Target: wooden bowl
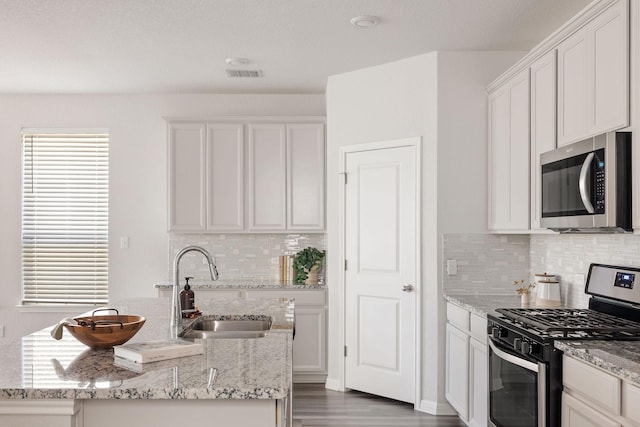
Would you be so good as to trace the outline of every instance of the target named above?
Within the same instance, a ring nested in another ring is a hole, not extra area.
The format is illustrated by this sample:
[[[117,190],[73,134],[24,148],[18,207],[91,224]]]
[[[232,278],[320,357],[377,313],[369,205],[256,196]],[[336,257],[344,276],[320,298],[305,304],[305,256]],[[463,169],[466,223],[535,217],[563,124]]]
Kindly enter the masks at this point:
[[[80,317],[73,319],[78,323],[77,325],[65,324],[66,329],[78,340],[93,349],[107,349],[117,345],[123,344],[133,337],[141,328],[146,320],[143,316],[133,315],[118,315],[107,315]]]

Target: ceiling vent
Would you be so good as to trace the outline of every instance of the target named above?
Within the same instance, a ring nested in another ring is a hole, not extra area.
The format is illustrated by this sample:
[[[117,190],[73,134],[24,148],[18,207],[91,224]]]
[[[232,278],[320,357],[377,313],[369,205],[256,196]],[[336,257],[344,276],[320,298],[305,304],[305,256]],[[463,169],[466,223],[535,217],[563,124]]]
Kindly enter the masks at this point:
[[[263,77],[262,70],[248,70],[230,69],[226,69],[227,76],[230,78],[258,78]]]

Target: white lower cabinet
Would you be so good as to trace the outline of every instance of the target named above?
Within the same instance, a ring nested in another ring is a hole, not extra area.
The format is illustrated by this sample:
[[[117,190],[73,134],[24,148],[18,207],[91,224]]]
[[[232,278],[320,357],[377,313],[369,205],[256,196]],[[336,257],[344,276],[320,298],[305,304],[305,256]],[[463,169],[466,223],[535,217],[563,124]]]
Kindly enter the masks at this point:
[[[458,413],[461,419],[470,426],[487,427],[487,389],[488,375],[487,368],[486,319],[470,312],[452,303],[447,303],[445,396],[448,401]]]
[[[469,388],[468,390],[469,378],[468,372],[469,366],[469,336],[450,324],[446,325],[446,352],[447,356],[446,371],[446,383],[445,394],[446,398],[464,421],[468,420],[468,402]]]
[[[564,355],[563,362],[562,427],[589,427],[640,426],[640,387],[599,368],[570,356]]]
[[[487,367],[487,345],[483,342],[478,341],[474,338],[470,338],[469,353],[469,392],[470,392],[468,425],[475,427],[486,427],[488,418],[487,405],[487,392],[488,388]]]
[[[588,405],[566,393],[563,393],[562,400],[562,426],[567,427],[616,427],[622,425],[610,419],[609,419],[603,414],[595,410]]]

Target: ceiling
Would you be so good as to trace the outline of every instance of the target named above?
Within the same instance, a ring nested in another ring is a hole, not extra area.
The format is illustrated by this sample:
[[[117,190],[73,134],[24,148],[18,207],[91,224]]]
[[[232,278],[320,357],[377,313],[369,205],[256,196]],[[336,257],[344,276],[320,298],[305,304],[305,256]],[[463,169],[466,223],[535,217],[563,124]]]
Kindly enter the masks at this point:
[[[328,76],[438,50],[529,50],[585,6],[588,0],[165,0],[0,0],[0,93],[324,93]],[[262,78],[227,78],[225,60],[229,57],[246,57],[252,61],[237,69],[262,69]],[[351,17],[365,14],[380,16],[380,23],[376,27],[356,28],[350,24]]]

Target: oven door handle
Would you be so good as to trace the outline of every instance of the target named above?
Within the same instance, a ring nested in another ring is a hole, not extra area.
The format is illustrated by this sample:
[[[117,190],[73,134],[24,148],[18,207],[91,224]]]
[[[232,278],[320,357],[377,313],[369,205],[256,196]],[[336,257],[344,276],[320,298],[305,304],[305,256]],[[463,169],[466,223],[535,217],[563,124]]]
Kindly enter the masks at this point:
[[[500,349],[495,345],[491,339],[489,339],[488,343],[493,352],[499,357],[504,360],[508,362],[519,366],[533,372],[538,372],[539,368],[537,363],[530,362],[514,355],[508,353]]]
[[[591,214],[595,213],[595,210],[590,200],[589,194],[587,192],[587,186],[588,172],[591,166],[594,157],[594,153],[592,152],[587,155],[584,161],[581,168],[579,178],[579,190],[581,198],[587,212]]]

